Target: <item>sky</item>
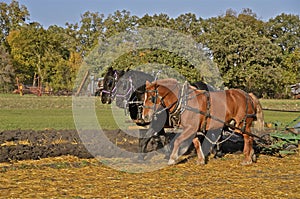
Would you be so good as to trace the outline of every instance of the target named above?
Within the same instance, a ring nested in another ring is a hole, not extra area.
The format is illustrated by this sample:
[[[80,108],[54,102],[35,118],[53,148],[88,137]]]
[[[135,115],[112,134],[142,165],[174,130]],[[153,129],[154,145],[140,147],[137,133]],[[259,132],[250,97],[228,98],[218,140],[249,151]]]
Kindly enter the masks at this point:
[[[66,22],[73,24],[80,21],[81,15],[87,11],[103,13],[106,18],[109,14],[113,14],[117,10],[127,10],[133,15],[140,17],[144,16],[146,13],[150,15],[163,13],[173,18],[175,18],[181,14],[190,13],[194,13],[198,17],[205,18],[215,17],[224,14],[226,10],[230,8],[238,12],[239,12],[244,8],[250,8],[255,13],[256,13],[259,19],[266,21],[279,15],[282,13],[300,15],[300,0],[17,0],[21,5],[25,5],[29,11],[30,15],[30,22],[38,22],[46,28],[52,25],[56,25],[64,27]],[[12,0],[0,0],[0,1],[9,4]]]

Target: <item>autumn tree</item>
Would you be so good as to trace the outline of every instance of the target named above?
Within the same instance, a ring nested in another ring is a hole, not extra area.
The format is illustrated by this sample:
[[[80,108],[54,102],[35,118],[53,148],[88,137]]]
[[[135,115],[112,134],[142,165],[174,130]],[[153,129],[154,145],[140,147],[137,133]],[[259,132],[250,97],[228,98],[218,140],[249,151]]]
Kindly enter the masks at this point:
[[[7,39],[11,49],[11,53],[14,60],[14,63],[17,75],[23,77],[24,80],[28,80],[24,83],[30,84],[34,79],[34,74],[38,75],[42,83],[48,83],[56,90],[64,88],[69,88],[72,84],[71,80],[74,79],[74,73],[71,72],[72,69],[69,65],[68,60],[70,59],[71,53],[67,46],[68,42],[68,36],[65,34],[64,29],[54,26],[50,27],[47,31],[39,23],[32,23],[30,24],[10,33]]]
[[[91,72],[101,75],[104,69],[110,66],[120,69],[134,68],[148,64],[169,66],[191,81],[201,80],[205,77],[212,82],[215,68],[219,69],[219,74],[228,88],[240,88],[248,92],[253,92],[260,97],[287,97],[289,85],[300,81],[299,51],[300,47],[300,24],[299,15],[286,14],[282,13],[266,22],[258,19],[256,14],[250,9],[246,8],[239,13],[231,9],[227,10],[224,15],[203,19],[192,13],[184,13],[173,19],[164,13],[138,17],[125,10],[118,10],[106,17],[98,12],[86,12],[81,15],[81,20],[74,24],[66,23],[65,28],[54,25],[45,30],[38,22],[26,23],[29,18],[29,13],[26,7],[19,4],[17,0],[12,0],[10,4],[0,3],[0,34],[1,50],[0,71],[1,75],[0,84],[3,88],[14,79],[14,74],[23,79],[25,83],[31,84],[35,73],[40,77],[43,83],[48,83],[56,90],[71,90],[79,68],[86,64],[92,65]],[[199,72],[196,67],[208,69]],[[134,37],[140,35],[139,39]]]

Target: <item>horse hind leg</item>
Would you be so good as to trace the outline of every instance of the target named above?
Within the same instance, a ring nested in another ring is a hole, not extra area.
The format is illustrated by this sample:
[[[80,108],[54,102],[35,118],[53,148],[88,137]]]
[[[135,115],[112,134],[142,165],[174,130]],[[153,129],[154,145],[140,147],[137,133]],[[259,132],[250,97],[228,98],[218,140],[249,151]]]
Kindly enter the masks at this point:
[[[205,160],[204,155],[202,150],[200,141],[199,141],[198,137],[196,137],[193,139],[193,143],[197,153],[198,158],[197,162],[199,163],[197,164],[203,164],[203,165],[205,164]]]
[[[243,152],[245,157],[241,164],[244,165],[249,165],[256,161],[256,156],[254,152],[253,145],[253,137],[243,132],[251,132],[251,128],[252,122],[249,120],[252,118],[248,118],[245,123],[245,124],[242,122],[238,122],[241,121],[237,118],[232,118],[232,119],[229,124],[232,125],[234,124],[234,126],[241,129],[242,130],[239,130],[235,129],[235,132],[238,133],[242,134],[244,138],[244,147]]]
[[[253,147],[253,137],[246,134],[243,134],[244,140],[244,148],[243,152],[245,156],[245,158],[241,164],[244,165],[249,165],[253,163],[254,162],[256,162],[256,157]],[[250,128],[248,124],[245,131],[250,132]]]

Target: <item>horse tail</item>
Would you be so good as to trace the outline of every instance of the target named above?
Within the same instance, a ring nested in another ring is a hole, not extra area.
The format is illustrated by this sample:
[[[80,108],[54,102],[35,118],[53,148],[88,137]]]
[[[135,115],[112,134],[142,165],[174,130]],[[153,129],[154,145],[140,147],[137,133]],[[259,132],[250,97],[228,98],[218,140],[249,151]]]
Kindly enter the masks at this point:
[[[254,124],[254,130],[257,132],[263,131],[264,129],[264,120],[263,109],[261,104],[259,100],[253,93],[249,93],[250,98],[251,97],[254,104],[256,108],[256,119],[253,124]]]

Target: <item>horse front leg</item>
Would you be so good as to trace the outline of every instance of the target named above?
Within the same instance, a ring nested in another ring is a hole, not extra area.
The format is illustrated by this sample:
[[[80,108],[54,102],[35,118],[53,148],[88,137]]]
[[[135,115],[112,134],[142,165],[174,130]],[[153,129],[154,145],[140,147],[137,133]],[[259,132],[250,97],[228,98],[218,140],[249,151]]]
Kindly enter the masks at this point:
[[[148,141],[149,141],[154,133],[153,129],[149,128],[151,129],[145,130],[147,129],[140,129],[139,131],[139,135],[138,142],[139,140],[138,156],[138,160],[143,161],[146,155],[146,154],[148,151],[146,150]]]
[[[178,159],[178,154],[179,148],[182,142],[183,142],[194,134],[195,131],[190,129],[186,129],[179,135],[181,136],[179,136],[175,139],[173,149],[168,162],[168,165],[172,165],[176,164],[176,160]]]
[[[193,139],[193,143],[197,153],[198,159],[198,164],[203,164],[204,166],[205,162],[205,157],[202,150],[201,144],[198,137],[196,137]]]

